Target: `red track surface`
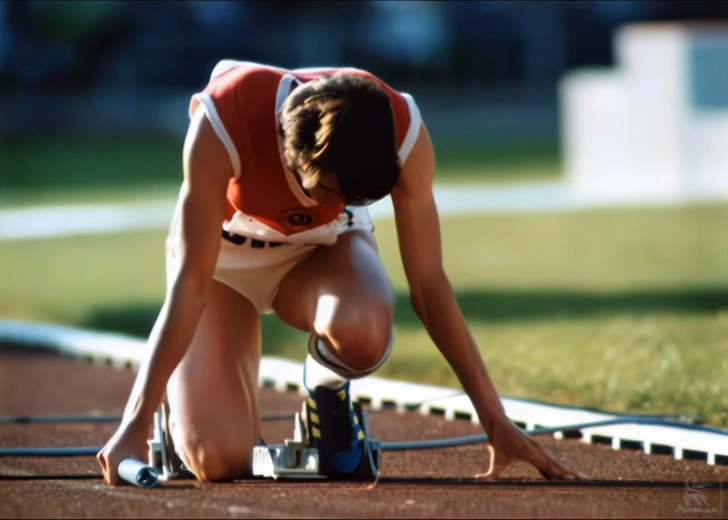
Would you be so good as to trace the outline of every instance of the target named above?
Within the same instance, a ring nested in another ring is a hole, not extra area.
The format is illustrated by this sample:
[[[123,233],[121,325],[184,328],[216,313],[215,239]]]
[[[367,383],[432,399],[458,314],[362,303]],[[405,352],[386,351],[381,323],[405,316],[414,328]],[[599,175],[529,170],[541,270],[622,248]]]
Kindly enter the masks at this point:
[[[237,517],[440,518],[486,517],[577,518],[728,518],[728,466],[710,466],[700,461],[676,461],[670,457],[614,450],[605,445],[586,445],[575,440],[557,441],[546,435],[538,440],[558,459],[595,479],[585,483],[553,483],[544,481],[529,467],[515,466],[506,476],[508,481],[486,482],[473,480],[471,476],[488,468],[484,446],[383,453],[381,478],[373,488],[362,483],[247,481],[212,485],[186,481],[169,482],[155,489],[142,489],[127,485],[111,488],[104,485],[94,457],[54,458],[0,458],[0,518],[76,517],[95,518],[167,517],[174,518],[204,517],[221,518]],[[0,352],[0,415],[120,414],[131,386],[134,373],[49,355]],[[114,431],[115,424],[0,425],[0,447],[101,446]],[[423,440],[483,433],[477,424],[390,410],[369,415],[374,437],[382,441]],[[291,413],[300,409],[301,397],[265,389],[261,393],[262,413]],[[264,422],[264,438],[270,443],[280,442],[292,433],[291,421]],[[711,483],[702,505],[688,502],[685,483]]]

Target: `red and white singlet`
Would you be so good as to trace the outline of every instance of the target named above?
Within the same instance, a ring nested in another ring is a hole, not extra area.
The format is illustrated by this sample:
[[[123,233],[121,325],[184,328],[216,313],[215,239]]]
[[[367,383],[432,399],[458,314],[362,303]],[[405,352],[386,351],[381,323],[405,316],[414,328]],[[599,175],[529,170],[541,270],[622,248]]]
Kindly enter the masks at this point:
[[[209,120],[228,152],[234,176],[230,181],[227,192],[227,207],[223,229],[232,234],[246,236],[266,241],[306,244],[333,244],[336,240],[340,219],[345,218],[343,204],[322,205],[307,196],[292,172],[283,165],[277,132],[278,112],[285,99],[295,85],[313,80],[323,75],[340,71],[365,77],[374,81],[389,94],[395,116],[398,151],[402,165],[415,144],[421,124],[421,117],[415,101],[409,94],[397,92],[382,81],[366,71],[352,68],[311,68],[291,70],[244,61],[223,60],[214,67],[209,82],[203,91],[192,96],[189,108],[190,118],[198,108],[204,109]]]

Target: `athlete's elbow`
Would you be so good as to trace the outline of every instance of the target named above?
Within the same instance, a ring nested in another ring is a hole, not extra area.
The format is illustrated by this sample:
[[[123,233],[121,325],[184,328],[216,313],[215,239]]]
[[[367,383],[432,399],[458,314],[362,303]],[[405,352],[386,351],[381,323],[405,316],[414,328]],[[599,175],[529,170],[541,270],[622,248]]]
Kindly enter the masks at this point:
[[[174,286],[175,293],[187,300],[203,303],[206,302],[209,293],[213,282],[212,274],[207,272],[206,270],[189,268],[183,268],[179,270]]]
[[[448,295],[452,293],[451,286],[444,272],[427,278],[423,280],[419,280],[410,284],[410,301],[413,309],[418,317],[422,320],[426,320],[431,313],[432,305],[438,305],[447,300]]]

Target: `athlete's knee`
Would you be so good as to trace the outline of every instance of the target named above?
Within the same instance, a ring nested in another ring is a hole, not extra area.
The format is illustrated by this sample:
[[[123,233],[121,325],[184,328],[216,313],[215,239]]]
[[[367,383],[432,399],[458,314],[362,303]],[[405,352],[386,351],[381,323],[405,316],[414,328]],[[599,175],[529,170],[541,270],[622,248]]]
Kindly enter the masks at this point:
[[[378,368],[388,354],[392,339],[392,327],[391,322],[384,324],[374,322],[367,326],[354,327],[342,322],[333,326],[329,332],[327,340],[336,347],[336,354],[343,364],[356,372],[366,372]]]
[[[392,318],[393,314],[392,306],[387,302],[360,301],[341,308],[322,324],[320,320],[316,332],[326,340],[324,345],[329,354],[333,354],[341,365],[352,372],[352,375],[366,374],[378,368],[389,354],[393,338]]]

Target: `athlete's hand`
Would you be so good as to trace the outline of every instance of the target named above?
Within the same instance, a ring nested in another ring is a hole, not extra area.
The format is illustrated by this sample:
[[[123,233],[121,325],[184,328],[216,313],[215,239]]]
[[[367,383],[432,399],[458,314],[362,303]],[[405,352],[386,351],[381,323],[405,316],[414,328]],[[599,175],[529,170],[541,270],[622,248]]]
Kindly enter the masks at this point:
[[[504,416],[490,425],[488,436],[489,441],[488,448],[490,456],[490,465],[487,473],[476,475],[476,478],[482,478],[492,480],[499,478],[512,463],[522,461],[533,465],[543,477],[549,480],[561,480],[566,479],[581,480],[589,478],[584,475],[567,469],[547,454],[536,441]]]
[[[137,427],[132,423],[122,423],[114,434],[96,456],[97,460],[101,466],[106,484],[113,486],[118,485],[120,478],[118,472],[119,465],[124,459],[131,458],[144,461],[148,458],[147,440],[148,440],[147,432]]]

